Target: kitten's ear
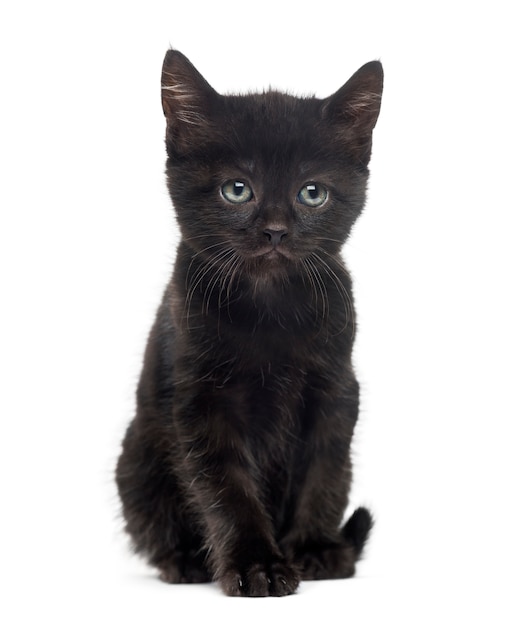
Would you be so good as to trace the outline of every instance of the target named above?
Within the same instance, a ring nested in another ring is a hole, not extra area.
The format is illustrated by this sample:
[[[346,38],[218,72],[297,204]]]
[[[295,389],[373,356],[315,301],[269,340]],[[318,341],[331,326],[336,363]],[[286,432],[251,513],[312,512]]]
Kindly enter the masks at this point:
[[[371,150],[371,138],[380,110],[383,85],[383,70],[380,61],[372,61],[363,66],[335,93],[324,101],[322,112],[325,118],[331,123],[337,127],[339,134],[355,151],[361,162],[366,166],[369,161]]]
[[[167,120],[167,140],[171,141],[176,147],[184,147],[194,143],[208,132],[209,118],[218,96],[217,92],[212,88],[184,55],[175,50],[168,50],[163,63],[161,84],[162,102],[163,110]]]

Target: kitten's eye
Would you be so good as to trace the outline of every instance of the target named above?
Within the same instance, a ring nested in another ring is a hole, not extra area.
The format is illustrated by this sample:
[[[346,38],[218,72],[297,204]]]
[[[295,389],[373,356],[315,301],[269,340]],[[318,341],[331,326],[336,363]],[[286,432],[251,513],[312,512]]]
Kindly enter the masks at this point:
[[[238,180],[233,180],[225,183],[221,188],[221,192],[224,198],[231,203],[240,204],[247,202],[254,196],[251,188],[248,184]]]
[[[302,187],[297,196],[299,202],[310,207],[318,207],[324,204],[328,197],[327,189],[322,185],[318,183],[308,183]]]

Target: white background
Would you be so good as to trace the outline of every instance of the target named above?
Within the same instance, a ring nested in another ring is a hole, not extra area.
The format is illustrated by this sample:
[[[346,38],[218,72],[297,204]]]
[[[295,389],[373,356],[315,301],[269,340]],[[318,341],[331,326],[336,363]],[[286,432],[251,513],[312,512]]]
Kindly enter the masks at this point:
[[[3,2],[0,17],[0,260],[2,297],[0,335],[1,610],[2,624],[93,624],[250,623],[301,621],[367,624],[531,624],[531,605],[531,330],[531,55],[529,10],[524,2],[307,1],[303,2],[57,2]],[[171,267],[177,234],[164,180],[164,120],[160,105],[159,82],[162,59],[169,44],[187,54],[214,87],[223,92],[275,87],[303,94],[330,95],[364,62],[380,57],[386,73],[383,106],[375,134],[369,202],[345,251],[355,278],[359,326],[355,359],[363,390],[362,412],[354,454],[357,469],[352,506],[364,503],[374,510],[378,522],[365,558],[354,580],[303,584],[295,597],[263,600],[226,599],[215,585],[166,586],[128,552],[119,519],[112,472],[123,432],[134,411],[134,392],[147,333]]]

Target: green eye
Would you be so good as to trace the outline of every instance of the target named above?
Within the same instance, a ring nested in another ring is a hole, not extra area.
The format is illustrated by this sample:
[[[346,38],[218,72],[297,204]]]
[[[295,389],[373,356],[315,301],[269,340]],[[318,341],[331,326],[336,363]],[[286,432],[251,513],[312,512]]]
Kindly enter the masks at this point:
[[[229,202],[235,204],[241,204],[249,201],[254,196],[251,187],[246,183],[239,180],[233,180],[225,183],[221,188],[222,196]]]
[[[328,197],[327,189],[322,184],[310,182],[304,185],[299,192],[297,197],[299,202],[310,207],[320,207],[325,203]]]

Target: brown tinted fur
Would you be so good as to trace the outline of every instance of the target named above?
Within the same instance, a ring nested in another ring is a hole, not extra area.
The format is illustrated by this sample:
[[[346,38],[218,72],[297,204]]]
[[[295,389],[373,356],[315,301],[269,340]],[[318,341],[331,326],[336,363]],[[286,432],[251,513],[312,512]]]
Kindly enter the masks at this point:
[[[137,415],[127,430],[116,474],[126,525],[135,549],[160,571],[162,579],[173,583],[218,580],[227,595],[278,596],[293,593],[302,579],[351,577],[372,523],[367,509],[357,509],[342,528],[351,480],[350,446],[358,410],[358,386],[350,364],[355,324],[350,281],[339,252],[364,204],[373,127],[379,112],[383,70],[378,62],[368,63],[329,99],[299,98],[275,92],[242,96],[219,96],[180,53],[169,50],[163,69],[163,106],[167,119],[168,183],[182,235],[173,272],[149,339],[137,395]],[[227,199],[231,192],[252,194],[243,202]],[[309,206],[320,192],[319,205]]]

